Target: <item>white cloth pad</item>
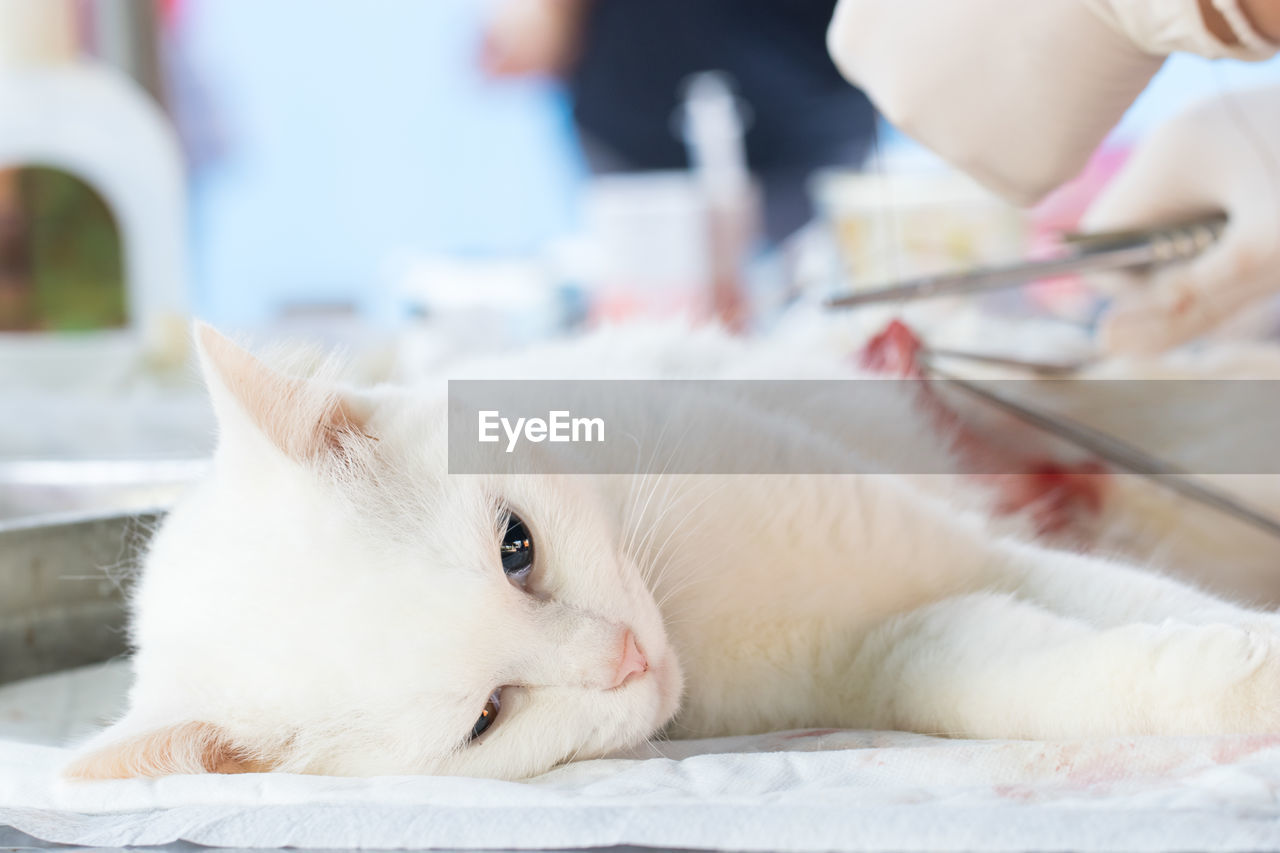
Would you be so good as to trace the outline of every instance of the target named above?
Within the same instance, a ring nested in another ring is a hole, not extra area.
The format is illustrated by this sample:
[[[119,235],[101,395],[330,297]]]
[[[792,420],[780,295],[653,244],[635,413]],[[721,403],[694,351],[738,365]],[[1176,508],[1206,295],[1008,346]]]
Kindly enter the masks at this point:
[[[73,784],[56,778],[70,751],[38,740],[78,731],[119,696],[93,696],[88,682],[107,694],[124,682],[110,667],[0,688],[0,822],[44,840],[100,846],[158,844],[181,840],[222,847],[569,848],[626,844],[731,850],[1152,850],[1165,849],[1247,850],[1280,847],[1280,737],[1154,738],[1058,743],[950,740],[900,733],[809,731],[661,744],[627,757],[576,763],[523,783],[440,777],[329,778],[283,775],[199,776]],[[13,709],[37,695],[63,709],[36,724]],[[69,684],[78,684],[79,703],[68,709]]]

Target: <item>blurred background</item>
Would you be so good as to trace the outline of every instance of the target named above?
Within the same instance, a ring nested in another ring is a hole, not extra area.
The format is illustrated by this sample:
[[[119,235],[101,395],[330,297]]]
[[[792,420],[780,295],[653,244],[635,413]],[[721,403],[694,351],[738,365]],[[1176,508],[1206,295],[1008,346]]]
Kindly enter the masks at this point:
[[[879,121],[862,95],[838,77],[822,45],[831,0],[0,0],[0,517],[163,503],[202,466],[213,436],[185,337],[192,316],[252,338],[294,337],[350,349],[365,379],[406,378],[462,351],[512,346],[610,320],[679,314],[720,321],[742,332],[765,329],[804,295],[1033,252],[1044,235],[1068,229],[1140,135],[1191,99],[1257,79],[1280,79],[1280,67],[1174,57],[1077,180],[1028,213],[1003,205]],[[1070,280],[1049,282],[1007,298],[1006,310],[1033,308],[1087,325],[1098,308],[1090,294]]]

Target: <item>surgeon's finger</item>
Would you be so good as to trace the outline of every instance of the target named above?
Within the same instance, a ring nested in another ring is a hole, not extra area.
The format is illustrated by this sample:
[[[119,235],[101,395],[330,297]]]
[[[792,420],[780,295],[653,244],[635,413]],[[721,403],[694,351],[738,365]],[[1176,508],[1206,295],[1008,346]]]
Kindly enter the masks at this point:
[[[1143,271],[1139,272],[1131,270],[1112,270],[1088,273],[1085,277],[1086,284],[1093,290],[1114,300],[1133,296],[1149,290],[1151,286],[1150,273]]]
[[[1185,343],[1205,333],[1266,293],[1254,280],[1236,278],[1239,268],[1237,238],[1225,234],[1221,242],[1194,260],[1154,273],[1145,287],[1141,286],[1119,296],[1113,306],[1101,319],[1099,339],[1103,349],[1112,354],[1154,354]]]

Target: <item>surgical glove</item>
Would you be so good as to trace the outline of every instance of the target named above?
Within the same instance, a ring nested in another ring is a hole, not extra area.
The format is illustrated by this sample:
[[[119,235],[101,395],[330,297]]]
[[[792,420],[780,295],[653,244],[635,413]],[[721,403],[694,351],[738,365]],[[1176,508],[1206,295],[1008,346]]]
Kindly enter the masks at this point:
[[[1262,58],[1275,51],[1251,31],[1238,47],[1228,47],[1208,31],[1195,0],[964,0],[840,0],[828,32],[828,49],[845,77],[863,88],[890,122],[1007,199],[1028,205],[1079,171],[1096,146],[1161,66],[1165,55],[1178,49],[1216,57]]]
[[[1151,353],[1175,346],[1196,337],[1260,299],[1280,291],[1280,91],[1280,87],[1229,92],[1197,104],[1156,129],[1135,151],[1130,159],[1087,212],[1081,224],[1088,231],[1128,230],[1171,223],[1220,210],[1230,218],[1219,240],[1194,259],[1155,268],[1144,274],[1111,274],[1093,277],[1094,284],[1117,295],[1114,305],[1102,319],[1100,337],[1103,348],[1112,353]]]

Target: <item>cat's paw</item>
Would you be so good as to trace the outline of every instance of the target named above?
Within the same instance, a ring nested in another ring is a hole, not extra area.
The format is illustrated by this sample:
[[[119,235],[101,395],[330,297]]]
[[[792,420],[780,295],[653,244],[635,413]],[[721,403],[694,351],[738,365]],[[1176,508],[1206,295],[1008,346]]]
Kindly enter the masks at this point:
[[[1192,625],[1170,622],[1157,626],[1143,626],[1150,649],[1148,681],[1157,694],[1150,721],[1155,732],[1173,734],[1218,734],[1280,732],[1280,632],[1267,625],[1240,626],[1224,624]]]
[[[1246,660],[1246,666],[1253,664],[1252,672],[1241,681],[1237,689],[1224,698],[1224,712],[1232,731],[1252,733],[1280,733],[1280,627],[1274,624],[1263,624],[1241,629],[1249,635],[1253,643]]]

